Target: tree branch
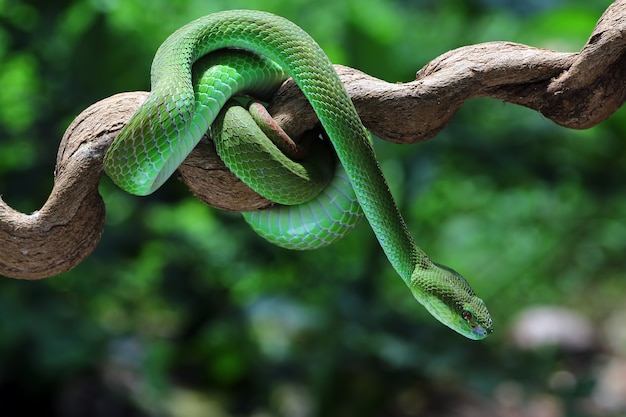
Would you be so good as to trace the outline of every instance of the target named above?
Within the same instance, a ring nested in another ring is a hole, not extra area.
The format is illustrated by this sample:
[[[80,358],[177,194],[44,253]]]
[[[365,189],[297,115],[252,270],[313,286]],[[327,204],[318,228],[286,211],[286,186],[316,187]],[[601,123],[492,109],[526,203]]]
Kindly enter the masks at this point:
[[[475,97],[488,97],[529,107],[562,126],[575,129],[589,128],[603,121],[621,107],[626,97],[626,0],[617,0],[602,16],[584,48],[578,53],[561,53],[508,42],[493,42],[463,47],[446,53],[432,61],[417,73],[416,80],[402,84],[387,83],[352,68],[340,66],[336,68],[366,127],[379,137],[398,143],[413,143],[433,137],[444,128],[464,102]],[[147,96],[144,92],[118,94],[96,103],[77,116],[65,133],[58,153],[54,187],[48,200],[40,210],[30,215],[15,211],[0,199],[0,274],[16,278],[35,279],[51,276],[69,270],[90,254],[99,241],[104,222],[104,204],[98,192],[103,156],[114,138]],[[204,138],[179,169],[180,177],[201,201],[223,210],[240,211],[264,208],[273,204],[256,194],[232,175],[217,157],[209,140]],[[317,126],[318,122],[310,107],[291,79],[282,85],[270,104],[269,110],[279,124],[295,139]]]

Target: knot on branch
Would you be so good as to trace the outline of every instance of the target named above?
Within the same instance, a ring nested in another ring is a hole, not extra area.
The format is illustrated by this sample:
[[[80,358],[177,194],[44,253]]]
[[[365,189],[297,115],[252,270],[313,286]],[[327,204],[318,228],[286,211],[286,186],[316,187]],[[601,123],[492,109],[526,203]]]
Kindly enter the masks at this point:
[[[414,81],[401,84],[388,83],[351,68],[340,66],[336,68],[366,127],[379,137],[398,143],[413,143],[433,137],[443,129],[464,102],[475,97],[488,97],[529,107],[562,126],[577,129],[588,128],[601,122],[621,107],[626,97],[626,0],[618,0],[604,13],[583,49],[578,53],[563,53],[507,42],[493,42],[459,48],[436,58],[419,71]],[[103,202],[98,192],[98,184],[103,171],[102,160],[111,142],[148,95],[144,92],[116,94],[93,105],[77,116],[65,133],[58,152],[54,186],[49,198],[41,209],[31,214],[18,213],[0,199],[0,274],[16,278],[35,279],[56,275],[70,269],[91,253],[101,237],[105,213]],[[180,177],[199,199],[210,205],[224,210],[241,211],[263,208],[273,204],[256,194],[232,175],[216,155],[209,140],[204,138],[179,169]],[[295,139],[317,125],[317,119],[308,103],[292,81],[286,81],[275,95],[268,109],[279,125]]]

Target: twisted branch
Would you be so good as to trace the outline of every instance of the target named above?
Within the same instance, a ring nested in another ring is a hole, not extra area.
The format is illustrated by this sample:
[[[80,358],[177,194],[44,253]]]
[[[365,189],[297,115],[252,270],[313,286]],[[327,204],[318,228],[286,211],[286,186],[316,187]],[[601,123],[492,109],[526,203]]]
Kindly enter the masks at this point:
[[[335,66],[366,127],[379,137],[398,143],[413,143],[433,137],[443,129],[464,102],[475,97],[488,97],[529,107],[562,126],[575,129],[589,128],[605,120],[623,104],[626,96],[626,0],[618,0],[611,5],[598,22],[586,45],[579,53],[562,53],[506,42],[493,42],[459,48],[436,58],[417,73],[416,80],[402,84],[388,83],[348,67]],[[16,278],[35,279],[51,276],[69,270],[90,254],[99,241],[104,222],[104,204],[97,190],[102,171],[102,159],[113,139],[147,96],[145,92],[119,94],[96,103],[77,116],[65,133],[58,153],[54,187],[48,200],[40,210],[32,214],[17,213],[0,198],[0,274]],[[207,139],[203,139],[179,169],[180,177],[200,200],[222,210],[239,211],[263,208],[272,204],[240,182],[224,167]],[[276,94],[269,107],[270,112],[281,126],[294,138],[315,127],[317,120],[310,107],[293,82],[287,81]]]

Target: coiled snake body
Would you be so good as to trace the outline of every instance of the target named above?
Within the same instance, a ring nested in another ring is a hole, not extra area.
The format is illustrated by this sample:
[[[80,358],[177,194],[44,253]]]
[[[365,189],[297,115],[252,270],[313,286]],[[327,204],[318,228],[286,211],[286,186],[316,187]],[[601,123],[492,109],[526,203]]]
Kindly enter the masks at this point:
[[[475,294],[465,279],[452,269],[436,264],[415,244],[391,195],[372,148],[368,134],[332,65],[324,53],[308,34],[290,21],[265,12],[234,10],[214,14],[195,20],[174,33],[159,47],[152,66],[152,90],[147,100],[124,128],[105,156],[105,170],[114,182],[127,191],[139,195],[149,194],[162,185],[184,159],[213,122],[228,97],[234,93],[228,86],[216,86],[203,90],[211,103],[205,106],[208,110],[203,117],[194,116],[196,105],[191,73],[193,63],[206,54],[224,48],[239,48],[264,57],[292,77],[312,105],[342,165],[362,209],[391,264],[405,282],[417,300],[436,318],[444,324],[471,339],[482,339],[492,332],[492,323],[485,304]]]

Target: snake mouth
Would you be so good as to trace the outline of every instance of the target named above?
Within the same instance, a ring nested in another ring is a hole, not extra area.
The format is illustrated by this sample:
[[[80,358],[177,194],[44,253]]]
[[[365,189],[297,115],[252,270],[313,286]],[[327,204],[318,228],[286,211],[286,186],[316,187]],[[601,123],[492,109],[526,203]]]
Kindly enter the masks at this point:
[[[477,337],[477,339],[481,339],[486,337],[493,332],[493,329],[489,328],[485,328],[479,325],[476,326],[471,329],[471,333]]]

